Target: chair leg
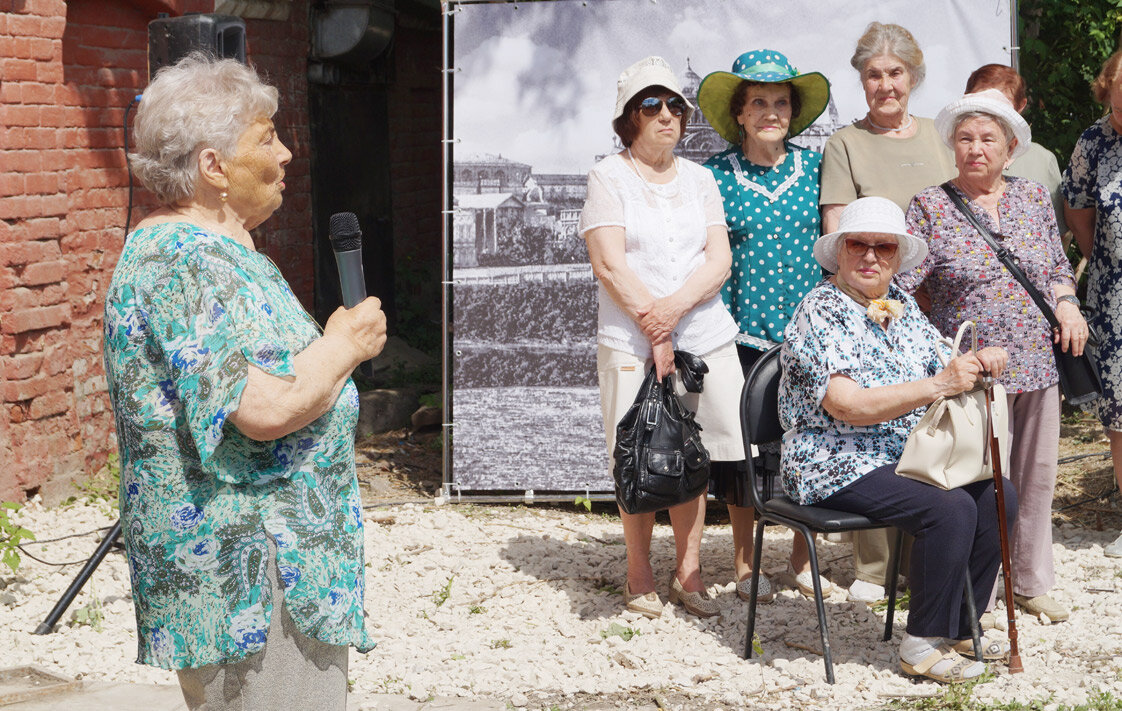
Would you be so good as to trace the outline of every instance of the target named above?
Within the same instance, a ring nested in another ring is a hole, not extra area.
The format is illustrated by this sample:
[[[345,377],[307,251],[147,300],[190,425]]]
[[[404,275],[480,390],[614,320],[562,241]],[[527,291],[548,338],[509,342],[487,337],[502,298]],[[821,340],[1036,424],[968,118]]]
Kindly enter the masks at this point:
[[[975,657],[979,661],[983,660],[983,651],[981,641],[981,635],[979,621],[974,597],[971,577],[968,570],[966,577],[964,594],[966,598],[967,613],[970,617]]]
[[[828,684],[834,684],[835,680],[832,665],[832,658],[827,626],[823,595],[821,587],[820,572],[814,540],[808,529],[802,529],[801,532],[805,539],[808,547],[813,582],[815,602],[818,617],[823,656],[827,680]]]
[[[765,522],[761,516],[757,520],[756,532],[753,549],[753,567],[750,588],[750,594],[746,637],[744,658],[748,659],[752,658],[754,650],[753,645],[759,578],[762,565],[762,545]]]
[[[891,553],[885,583],[885,588],[889,593],[883,641],[890,641],[892,637],[897,593],[897,584],[903,539],[903,530],[897,529],[895,543]]]

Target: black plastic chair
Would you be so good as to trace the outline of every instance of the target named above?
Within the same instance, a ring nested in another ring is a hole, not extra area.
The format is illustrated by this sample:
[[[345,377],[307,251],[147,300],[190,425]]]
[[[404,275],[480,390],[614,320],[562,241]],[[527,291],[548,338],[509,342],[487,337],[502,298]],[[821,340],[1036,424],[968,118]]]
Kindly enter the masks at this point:
[[[782,346],[776,346],[759,358],[748,374],[741,396],[741,422],[747,460],[748,488],[757,518],[744,658],[752,658],[764,526],[769,522],[785,526],[801,534],[807,543],[812,574],[815,600],[827,681],[834,684],[831,652],[818,561],[813,534],[854,531],[888,527],[883,523],[859,514],[838,511],[814,505],[798,505],[781,491],[775,491],[775,482],[779,475],[779,441],[783,434],[778,412],[778,394],[781,372],[779,355]],[[883,639],[888,642],[892,637],[902,532],[898,530],[885,582],[889,597]],[[967,575],[966,594],[968,613],[973,621],[974,641],[977,658],[981,659],[981,645],[970,580]],[[750,445],[757,445],[760,454],[754,458],[750,456]]]

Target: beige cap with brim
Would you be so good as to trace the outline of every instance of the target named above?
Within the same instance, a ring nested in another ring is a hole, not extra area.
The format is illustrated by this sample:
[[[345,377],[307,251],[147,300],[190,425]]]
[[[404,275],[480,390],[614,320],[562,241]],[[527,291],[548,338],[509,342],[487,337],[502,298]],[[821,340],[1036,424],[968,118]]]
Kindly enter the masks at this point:
[[[677,79],[667,62],[659,56],[650,56],[636,62],[621,72],[617,81],[617,99],[612,121],[623,115],[627,102],[645,89],[652,86],[661,86],[682,98],[687,107],[687,121],[694,108],[684,96]]]

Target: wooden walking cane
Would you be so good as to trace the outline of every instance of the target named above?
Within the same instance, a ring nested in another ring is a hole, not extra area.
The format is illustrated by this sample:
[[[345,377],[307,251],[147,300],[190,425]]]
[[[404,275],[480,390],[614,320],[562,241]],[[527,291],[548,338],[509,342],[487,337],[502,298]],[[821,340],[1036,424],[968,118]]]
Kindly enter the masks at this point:
[[[1018,649],[1018,633],[1016,628],[1007,524],[1003,485],[1003,475],[999,440],[993,424],[992,407],[992,381],[987,375],[984,389],[987,419],[987,429],[989,433],[989,451],[994,481],[998,521],[1008,625],[1008,636],[1010,644],[1010,654],[1008,669],[1011,674],[1024,672]]]

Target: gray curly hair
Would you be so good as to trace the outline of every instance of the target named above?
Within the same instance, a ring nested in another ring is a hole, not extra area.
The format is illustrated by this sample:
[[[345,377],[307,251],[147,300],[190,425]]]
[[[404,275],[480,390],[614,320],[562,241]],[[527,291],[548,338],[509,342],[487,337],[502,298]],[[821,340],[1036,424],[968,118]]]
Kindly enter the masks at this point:
[[[134,124],[136,152],[128,154],[132,169],[142,185],[154,194],[163,205],[171,205],[194,196],[199,176],[197,158],[202,149],[213,148],[223,157],[234,157],[238,139],[253,121],[261,117],[272,117],[278,106],[278,90],[261,81],[255,70],[233,59],[220,59],[201,52],[192,52],[173,65],[161,68],[143,93]]]
[[[854,54],[849,62],[859,73],[863,72],[866,63],[873,58],[885,55],[894,56],[904,63],[910,75],[912,89],[922,83],[925,76],[925,67],[923,53],[913,35],[905,28],[899,25],[890,23],[871,22],[859,40]]]

